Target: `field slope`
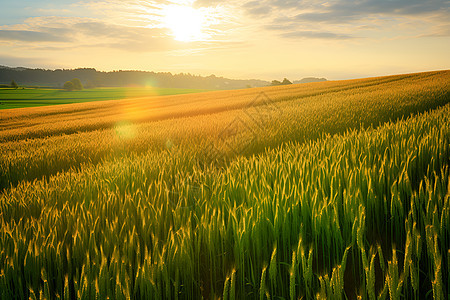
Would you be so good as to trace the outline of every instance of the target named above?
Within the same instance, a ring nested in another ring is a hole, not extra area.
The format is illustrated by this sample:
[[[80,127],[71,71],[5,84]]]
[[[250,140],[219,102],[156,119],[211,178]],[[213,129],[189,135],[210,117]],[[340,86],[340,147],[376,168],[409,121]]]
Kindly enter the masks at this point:
[[[0,116],[0,295],[1,299],[46,298],[181,299],[304,298],[355,299],[446,298],[450,293],[449,249],[450,245],[450,70],[374,78],[197,94],[96,102],[10,110]]]

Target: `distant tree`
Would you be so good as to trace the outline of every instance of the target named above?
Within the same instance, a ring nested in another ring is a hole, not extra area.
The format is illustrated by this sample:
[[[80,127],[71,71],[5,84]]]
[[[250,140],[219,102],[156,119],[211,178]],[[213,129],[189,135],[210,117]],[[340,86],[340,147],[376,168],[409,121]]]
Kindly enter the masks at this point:
[[[75,78],[71,80],[72,83],[74,88],[72,89],[77,90],[83,90],[83,86],[80,80],[81,79]]]
[[[10,88],[18,89],[18,84],[13,80],[12,79],[10,86],[12,87]]]
[[[280,83],[283,85],[289,85],[293,83],[286,78],[284,78],[284,80]]]
[[[277,80],[273,80],[271,84],[274,86],[281,85],[282,83],[281,82]]]
[[[65,89],[63,90],[72,91],[76,88],[74,88],[74,84],[70,81],[67,81],[64,85],[63,87]]]
[[[249,83],[248,85],[247,83],[246,88],[252,88],[252,87]]]

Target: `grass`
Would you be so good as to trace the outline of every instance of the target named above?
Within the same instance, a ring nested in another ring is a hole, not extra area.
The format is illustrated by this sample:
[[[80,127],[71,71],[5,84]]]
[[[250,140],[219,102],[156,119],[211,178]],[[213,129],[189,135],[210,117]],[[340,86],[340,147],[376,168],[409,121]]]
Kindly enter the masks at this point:
[[[374,299],[423,298],[445,299],[449,293],[449,266],[448,262],[450,211],[450,72],[444,71],[357,80],[129,100],[123,100],[11,111],[7,118],[0,119],[0,183],[0,298],[5,299],[21,298],[199,299],[286,298]]]
[[[7,109],[29,107],[34,107],[54,105],[110,100],[158,96],[171,95],[186,94],[193,93],[204,92],[207,90],[191,89],[163,88],[105,88],[87,89],[80,91],[67,91],[56,89],[35,88],[15,89],[5,88],[7,89],[0,89],[0,109]]]

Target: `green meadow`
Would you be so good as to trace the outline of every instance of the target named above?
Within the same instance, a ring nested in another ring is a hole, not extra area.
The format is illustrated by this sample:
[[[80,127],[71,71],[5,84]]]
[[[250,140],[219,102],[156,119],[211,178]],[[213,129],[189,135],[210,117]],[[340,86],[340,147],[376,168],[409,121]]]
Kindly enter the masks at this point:
[[[80,91],[66,91],[58,89],[38,88],[11,89],[7,88],[0,89],[0,109],[7,109],[29,107],[34,107],[64,104],[79,103],[97,101],[112,100],[143,97],[148,97],[170,95],[186,94],[193,93],[204,92],[207,90],[193,89],[165,88],[137,88],[120,87],[116,88],[103,88],[87,89]]]

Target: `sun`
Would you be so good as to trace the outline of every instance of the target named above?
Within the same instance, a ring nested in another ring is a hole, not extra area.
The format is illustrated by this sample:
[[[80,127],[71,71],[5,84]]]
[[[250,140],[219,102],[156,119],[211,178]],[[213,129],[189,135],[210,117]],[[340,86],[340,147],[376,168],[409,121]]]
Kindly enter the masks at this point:
[[[164,10],[163,17],[164,15],[164,25],[171,30],[175,40],[180,41],[187,42],[203,40],[206,34],[202,33],[206,17],[202,11],[189,6],[179,5],[168,5]]]

